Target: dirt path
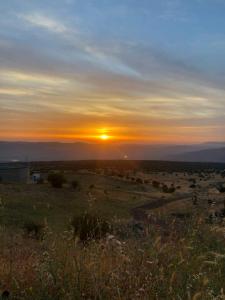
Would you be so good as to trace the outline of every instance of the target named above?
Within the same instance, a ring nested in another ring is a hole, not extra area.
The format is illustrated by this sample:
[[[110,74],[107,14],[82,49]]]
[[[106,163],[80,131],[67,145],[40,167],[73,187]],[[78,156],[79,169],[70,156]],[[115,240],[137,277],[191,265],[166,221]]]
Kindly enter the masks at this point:
[[[187,200],[191,199],[191,194],[186,194],[182,196],[180,196],[180,195],[174,198],[168,199],[159,199],[149,202],[149,201],[143,205],[131,209],[131,213],[134,219],[137,220],[142,221],[146,219],[148,215],[147,216],[147,211],[156,209],[164,206],[170,203],[178,201]]]

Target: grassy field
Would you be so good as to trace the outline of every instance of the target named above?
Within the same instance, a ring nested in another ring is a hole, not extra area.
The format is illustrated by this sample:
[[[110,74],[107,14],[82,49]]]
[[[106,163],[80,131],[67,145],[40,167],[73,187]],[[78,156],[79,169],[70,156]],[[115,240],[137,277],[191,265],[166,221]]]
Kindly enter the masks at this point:
[[[66,181],[62,188],[53,188],[49,183],[20,185],[16,184],[0,184],[0,291],[9,293],[11,299],[63,300],[84,299],[183,299],[204,300],[225,299],[225,225],[223,213],[224,203],[224,193],[218,192],[218,185],[224,182],[223,170],[192,172],[185,170],[173,172],[137,169],[107,169],[75,170],[63,170]],[[70,225],[73,218],[78,220],[86,212],[97,217],[99,229],[103,219],[107,221],[111,228],[99,237],[92,237],[86,241],[81,239],[81,235],[76,233]],[[41,235],[29,231],[27,224],[40,226]],[[75,189],[70,185],[73,180],[79,184]],[[168,192],[165,186],[175,188],[172,192]],[[52,166],[53,171],[57,168]]]
[[[80,185],[78,189],[73,189],[69,184],[65,184],[63,188],[59,189],[52,188],[48,183],[42,184],[33,184],[19,185],[14,184],[0,185],[0,194],[2,206],[0,212],[0,220],[1,224],[17,226],[21,226],[25,221],[32,220],[39,222],[48,222],[51,227],[64,230],[73,216],[78,215],[87,210],[91,210],[108,218],[118,217],[119,218],[127,218],[131,217],[130,212],[131,209],[147,201],[147,196],[143,195],[139,186],[116,179],[107,178],[104,176],[93,174],[69,174],[67,176],[69,181],[77,180]]]

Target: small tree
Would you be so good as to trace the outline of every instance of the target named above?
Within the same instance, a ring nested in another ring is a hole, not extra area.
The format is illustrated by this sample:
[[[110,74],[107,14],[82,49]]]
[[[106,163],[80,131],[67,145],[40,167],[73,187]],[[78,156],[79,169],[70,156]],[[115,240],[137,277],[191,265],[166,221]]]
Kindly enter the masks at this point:
[[[61,173],[50,173],[48,176],[48,180],[52,186],[52,187],[57,188],[62,188],[64,182],[65,183],[66,181],[64,175]]]
[[[79,187],[79,182],[77,180],[73,180],[71,183],[71,187],[74,189],[78,189]]]
[[[137,184],[143,184],[143,180],[141,178],[137,178],[136,181]]]
[[[191,184],[190,187],[191,189],[195,189],[196,188],[196,184]]]
[[[221,193],[225,193],[225,187],[222,185],[221,185],[217,187],[218,191]]]
[[[165,183],[162,188],[162,191],[165,193],[174,193],[176,189],[174,186],[175,185],[171,185],[169,188]]]
[[[159,188],[160,186],[160,182],[159,182],[155,180],[153,180],[152,185],[154,188]]]

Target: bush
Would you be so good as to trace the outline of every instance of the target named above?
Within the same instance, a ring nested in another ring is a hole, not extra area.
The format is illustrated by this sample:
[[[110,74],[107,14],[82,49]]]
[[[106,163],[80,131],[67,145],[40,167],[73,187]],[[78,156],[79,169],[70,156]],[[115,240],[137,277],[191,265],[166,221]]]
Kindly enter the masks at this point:
[[[105,237],[107,233],[111,232],[111,227],[109,223],[105,220],[92,214],[86,213],[81,216],[77,217],[74,217],[71,223],[72,228],[73,230],[74,236],[78,236],[82,242],[84,242],[89,241],[94,239],[95,240]]]
[[[44,231],[44,225],[36,222],[34,221],[28,221],[23,225],[24,233],[30,237],[37,239],[41,239],[43,237]]]
[[[160,182],[154,180],[152,183],[152,186],[155,188],[159,188],[160,186]]]
[[[137,178],[136,181],[137,184],[143,184],[143,180],[141,178]]]
[[[66,181],[64,175],[60,173],[50,173],[48,176],[48,181],[51,183],[52,187],[57,188],[62,188],[64,182],[65,183]]]
[[[71,182],[71,187],[74,189],[78,189],[80,186],[78,181],[74,180]]]
[[[171,185],[169,188],[165,183],[162,188],[162,191],[165,193],[174,193],[176,189],[174,186],[175,185]]]
[[[197,188],[196,187],[196,185],[195,184],[191,184],[189,187],[193,189]]]
[[[218,186],[217,188],[220,193],[225,193],[225,187],[221,185],[222,186]]]

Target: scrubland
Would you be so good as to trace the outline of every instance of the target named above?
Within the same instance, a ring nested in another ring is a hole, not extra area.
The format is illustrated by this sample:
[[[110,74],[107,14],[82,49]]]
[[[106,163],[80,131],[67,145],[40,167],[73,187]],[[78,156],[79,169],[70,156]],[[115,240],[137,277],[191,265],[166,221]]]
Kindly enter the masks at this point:
[[[224,193],[217,188],[224,182],[223,173],[215,170],[202,174],[183,172],[145,172],[141,170],[137,172],[111,172],[102,170],[80,171],[65,172],[66,182],[60,189],[51,187],[49,183],[24,185],[0,185],[1,206],[0,211],[1,228],[0,233],[0,291],[10,299],[41,299],[45,300],[66,299],[198,299],[225,299],[225,252]],[[79,218],[85,214],[96,217],[96,222],[83,225]],[[101,228],[103,220],[109,225],[97,232],[95,228]],[[75,180],[80,184],[74,188],[69,183]],[[175,190],[166,191],[165,187],[175,186]],[[81,231],[88,234],[82,239]],[[72,220],[76,220],[77,231]]]

